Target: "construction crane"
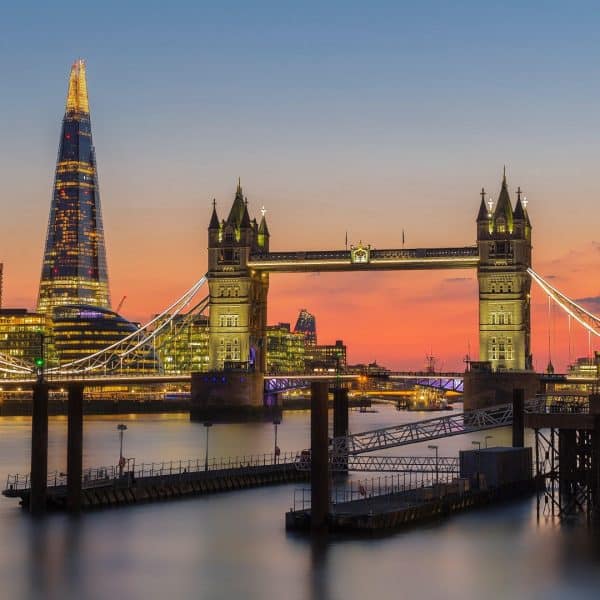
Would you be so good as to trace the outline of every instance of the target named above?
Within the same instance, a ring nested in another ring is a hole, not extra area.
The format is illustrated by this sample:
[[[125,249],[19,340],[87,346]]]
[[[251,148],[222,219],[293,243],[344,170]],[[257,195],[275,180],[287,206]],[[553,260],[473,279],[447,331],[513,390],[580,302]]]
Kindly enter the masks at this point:
[[[127,297],[125,294],[120,301],[115,311],[118,315]]]

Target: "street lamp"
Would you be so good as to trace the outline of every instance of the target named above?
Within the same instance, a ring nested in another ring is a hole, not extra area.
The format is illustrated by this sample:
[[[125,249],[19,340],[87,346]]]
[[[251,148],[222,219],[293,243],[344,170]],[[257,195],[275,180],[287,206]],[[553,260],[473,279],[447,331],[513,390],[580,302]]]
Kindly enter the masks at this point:
[[[208,471],[208,461],[209,439],[209,429],[212,425],[212,423],[210,422],[204,422],[204,426],[206,429],[206,439],[205,460],[205,471]]]
[[[492,435],[489,435],[485,436],[485,448],[488,448],[488,440],[493,438],[493,436]]]
[[[127,430],[127,426],[124,424],[118,424],[117,429],[119,432],[120,438],[119,471],[119,475],[121,478],[123,474],[123,470],[125,463],[125,459],[123,455],[123,443],[124,431]]]
[[[276,464],[278,463],[278,459],[280,452],[280,450],[277,444],[278,426],[279,425],[281,421],[279,417],[275,416],[273,420],[274,430],[274,463]]]
[[[435,452],[435,466],[436,472],[435,481],[436,485],[438,484],[439,480],[439,465],[438,446],[436,445],[428,445],[428,449],[436,451]]]

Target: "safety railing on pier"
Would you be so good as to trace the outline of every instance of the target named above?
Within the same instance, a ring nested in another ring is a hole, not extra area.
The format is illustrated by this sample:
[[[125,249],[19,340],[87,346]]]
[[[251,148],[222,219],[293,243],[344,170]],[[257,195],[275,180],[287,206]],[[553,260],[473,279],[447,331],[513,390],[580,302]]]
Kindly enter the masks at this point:
[[[294,463],[301,452],[285,452],[280,454],[270,453],[224,457],[205,458],[136,464],[135,459],[127,459],[125,466],[121,469],[117,466],[96,467],[85,469],[82,474],[82,485],[83,489],[109,484],[116,481],[130,481],[142,478],[184,475],[194,473],[215,471],[234,470]],[[12,492],[30,489],[30,474],[12,474],[7,477],[5,491]],[[55,471],[48,474],[47,483],[48,488],[55,488],[67,485],[67,473]]]
[[[352,480],[344,486],[332,488],[330,494],[330,511],[334,514],[344,510],[340,505],[351,501],[377,499],[379,505],[387,500],[391,502],[398,502],[394,495],[433,486],[438,483],[449,483],[456,479],[456,473],[440,473],[436,474],[411,472],[406,472],[394,475],[387,475],[365,480]],[[293,501],[293,511],[311,509],[311,488],[303,488],[294,490]]]

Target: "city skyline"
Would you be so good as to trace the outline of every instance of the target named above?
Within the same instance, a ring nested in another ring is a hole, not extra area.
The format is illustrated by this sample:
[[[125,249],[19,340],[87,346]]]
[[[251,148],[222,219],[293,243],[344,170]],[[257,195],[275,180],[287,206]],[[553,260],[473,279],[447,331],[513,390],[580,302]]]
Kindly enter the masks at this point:
[[[452,34],[453,40],[469,29],[470,41],[455,45],[445,60],[441,51],[449,32],[416,40],[408,26],[427,17],[416,8],[404,13],[386,4],[377,20],[384,33],[379,41],[360,29],[361,10],[351,4],[337,22],[327,8],[314,9],[333,32],[329,46],[322,28],[297,14],[301,27],[284,20],[279,13],[249,15],[258,33],[244,31],[242,8],[233,18],[216,10],[217,32],[230,25],[236,40],[230,48],[195,42],[190,30],[184,30],[159,60],[149,67],[150,38],[171,42],[171,13],[166,15],[162,31],[152,7],[141,18],[146,30],[129,33],[134,18],[126,11],[116,33],[116,50],[128,49],[116,63],[115,52],[77,36],[41,59],[28,49],[21,58],[21,72],[0,102],[9,104],[16,93],[25,100],[1,121],[15,155],[2,166],[2,259],[5,271],[4,306],[34,306],[40,254],[56,134],[50,131],[56,122],[66,66],[80,53],[90,63],[96,144],[102,157],[103,194],[113,298],[128,297],[122,313],[141,322],[175,297],[206,270],[205,232],[214,196],[221,212],[228,206],[238,175],[249,195],[253,214],[266,205],[274,250],[343,248],[345,237],[380,247],[398,247],[404,230],[408,247],[474,244],[480,187],[498,197],[502,165],[507,163],[511,196],[520,184],[530,202],[535,252],[534,268],[573,298],[591,298],[588,308],[598,307],[598,287],[588,273],[596,267],[599,249],[590,215],[600,189],[594,178],[596,84],[570,86],[568,94],[549,94],[557,79],[571,83],[583,66],[595,69],[580,51],[590,26],[580,18],[563,37],[552,36],[560,24],[545,13],[536,31],[529,31],[535,12],[519,8],[519,21],[511,11],[474,11]],[[377,360],[391,366],[418,367],[431,350],[447,368],[456,368],[469,348],[476,357],[477,309],[475,272],[461,271],[453,275],[439,273],[279,275],[272,276],[268,322],[289,321],[301,305],[318,315],[323,339],[345,338],[352,362]],[[544,298],[533,290],[533,362],[539,371],[547,366],[548,331]],[[565,364],[567,356],[566,318],[555,316],[553,362]],[[492,41],[506,33],[506,54],[493,55],[476,25],[481,23]],[[587,335],[576,332],[570,357],[587,354]],[[271,71],[279,77],[283,88],[304,91],[297,99],[265,82]],[[361,53],[382,56],[378,67],[368,72]],[[191,21],[202,30],[200,9],[187,9]],[[422,53],[421,73],[410,69],[416,51]],[[556,45],[540,63],[539,46],[548,47],[548,38]],[[206,77],[201,87],[190,75],[196,66]],[[469,7],[465,6],[456,15],[440,14],[458,23]],[[468,53],[479,42],[483,58],[469,58]],[[272,59],[277,48],[288,61],[285,65]],[[535,78],[524,78],[536,56]],[[262,70],[249,60],[265,55]],[[33,80],[39,87],[39,95],[30,93]],[[143,42],[136,51],[130,47],[134,39]],[[570,108],[574,102],[582,109],[575,114]],[[6,74],[16,68],[3,62]],[[27,179],[21,173],[27,156]],[[444,103],[437,99],[445,85]],[[20,19],[17,8],[8,18]],[[352,51],[352,38],[361,50]]]

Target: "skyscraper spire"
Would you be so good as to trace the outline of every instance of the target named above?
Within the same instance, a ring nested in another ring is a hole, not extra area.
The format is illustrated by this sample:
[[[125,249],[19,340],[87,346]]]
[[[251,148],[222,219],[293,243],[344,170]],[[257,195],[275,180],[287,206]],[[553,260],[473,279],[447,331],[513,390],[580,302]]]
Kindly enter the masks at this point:
[[[71,70],[66,105],[66,113],[80,113],[89,114],[89,107],[86,77],[86,69],[84,60],[78,59],[72,64]]]
[[[90,305],[110,309],[110,302],[103,227],[99,194],[95,152],[92,140],[84,60],[77,60],[71,68],[65,114],[63,119],[42,270],[38,300],[38,312],[51,313],[56,306],[71,304]]]

